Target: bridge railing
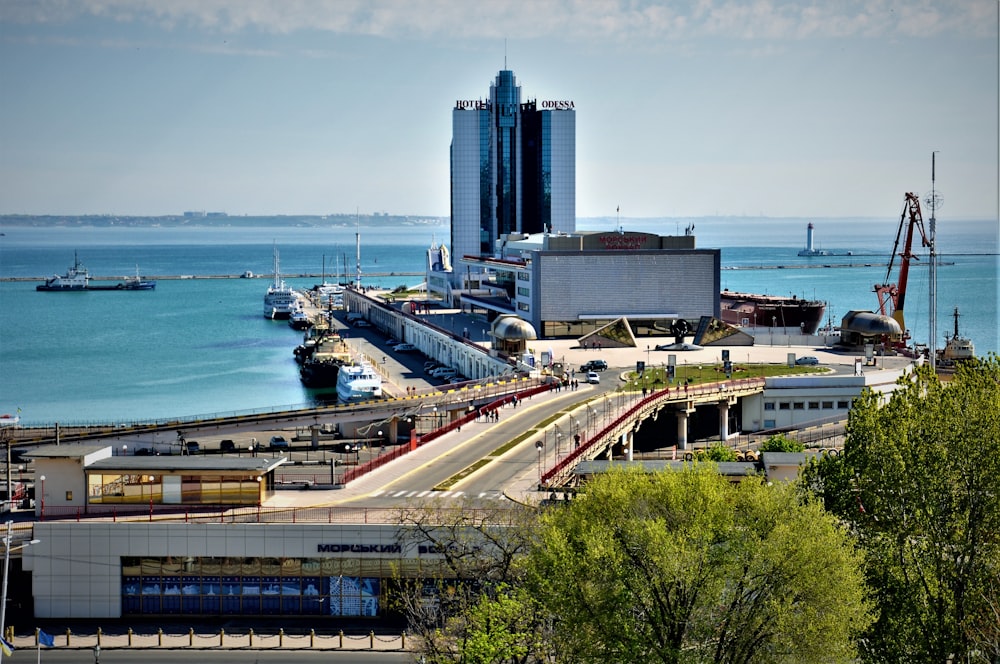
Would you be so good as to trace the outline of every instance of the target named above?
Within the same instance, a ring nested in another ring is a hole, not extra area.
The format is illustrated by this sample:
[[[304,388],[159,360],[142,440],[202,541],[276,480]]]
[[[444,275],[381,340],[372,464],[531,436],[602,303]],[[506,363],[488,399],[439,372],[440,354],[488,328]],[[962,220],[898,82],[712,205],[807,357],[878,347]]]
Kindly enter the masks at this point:
[[[545,488],[566,480],[571,469],[581,460],[594,458],[616,440],[628,429],[666,404],[711,400],[759,391],[764,388],[765,379],[760,377],[721,381],[692,385],[684,384],[653,391],[636,402],[630,402],[620,410],[613,420],[593,435],[584,443],[574,449],[541,475],[540,483]]]

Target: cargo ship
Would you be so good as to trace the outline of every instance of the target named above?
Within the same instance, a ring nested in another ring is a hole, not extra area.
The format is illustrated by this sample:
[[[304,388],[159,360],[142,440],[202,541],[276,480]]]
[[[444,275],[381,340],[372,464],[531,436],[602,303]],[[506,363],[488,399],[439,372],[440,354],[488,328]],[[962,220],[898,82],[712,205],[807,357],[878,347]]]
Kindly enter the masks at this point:
[[[782,328],[788,332],[796,330],[803,334],[814,334],[822,322],[826,307],[825,301],[801,299],[796,296],[786,297],[736,292],[726,289],[720,293],[721,318],[725,323],[744,328]]]

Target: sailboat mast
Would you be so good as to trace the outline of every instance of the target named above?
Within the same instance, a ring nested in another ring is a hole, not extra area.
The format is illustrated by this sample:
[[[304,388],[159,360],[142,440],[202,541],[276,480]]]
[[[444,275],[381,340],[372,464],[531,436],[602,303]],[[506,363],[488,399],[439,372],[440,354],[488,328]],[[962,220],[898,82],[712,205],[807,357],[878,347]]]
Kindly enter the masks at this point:
[[[935,186],[936,156],[936,151],[932,151],[932,189],[929,201],[930,212],[929,245],[930,262],[929,267],[929,336],[928,351],[931,368],[936,370],[936,339],[937,295],[936,291],[937,281],[937,265],[935,239],[936,235],[936,215],[937,199]]]
[[[361,286],[361,273],[360,250],[360,227],[359,212],[356,212],[356,275],[355,288],[360,290]]]

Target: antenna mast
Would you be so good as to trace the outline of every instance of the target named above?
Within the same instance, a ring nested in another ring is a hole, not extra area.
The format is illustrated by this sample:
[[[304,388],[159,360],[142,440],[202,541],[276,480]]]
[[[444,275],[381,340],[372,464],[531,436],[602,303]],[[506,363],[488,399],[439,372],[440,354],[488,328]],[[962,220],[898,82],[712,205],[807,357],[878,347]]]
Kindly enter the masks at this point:
[[[932,369],[936,370],[936,353],[937,281],[937,265],[935,239],[936,235],[936,212],[939,202],[936,192],[936,151],[932,151],[932,191],[926,202],[930,208],[929,245],[929,253],[930,257],[929,270],[929,337],[928,350],[930,365]]]

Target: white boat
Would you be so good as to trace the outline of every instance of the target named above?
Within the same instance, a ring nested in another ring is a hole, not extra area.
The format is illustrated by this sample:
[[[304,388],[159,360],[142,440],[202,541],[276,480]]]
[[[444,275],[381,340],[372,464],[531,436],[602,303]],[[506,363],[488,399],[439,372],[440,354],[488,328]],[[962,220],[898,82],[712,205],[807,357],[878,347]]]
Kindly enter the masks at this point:
[[[294,290],[285,284],[280,275],[280,267],[278,249],[274,247],[274,280],[264,297],[263,313],[266,318],[275,319],[288,319],[298,307],[298,295]]]
[[[54,276],[46,280],[44,284],[36,286],[36,290],[41,291],[80,291],[89,290],[89,273],[86,267],[79,262],[76,252],[74,252],[74,264],[67,271],[65,275],[59,276]]]
[[[337,388],[338,398],[343,402],[349,402],[367,400],[382,397],[382,379],[370,364],[362,362],[340,367],[337,382]]]

